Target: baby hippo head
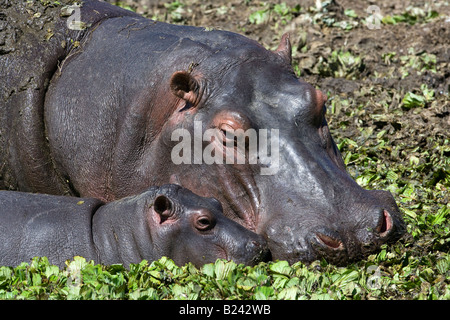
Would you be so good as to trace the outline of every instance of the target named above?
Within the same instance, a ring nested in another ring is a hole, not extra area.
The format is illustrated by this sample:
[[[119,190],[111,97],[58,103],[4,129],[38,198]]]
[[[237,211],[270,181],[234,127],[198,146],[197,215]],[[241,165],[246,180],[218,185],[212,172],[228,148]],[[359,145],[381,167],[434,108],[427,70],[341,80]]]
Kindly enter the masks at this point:
[[[232,260],[239,264],[254,265],[261,261],[269,261],[270,253],[265,239],[235,222],[224,216],[220,202],[214,198],[207,198],[199,196],[187,189],[172,184],[160,187],[156,193],[148,218],[153,235],[154,247],[161,256],[167,256],[180,265],[190,262],[197,266],[201,266],[206,263],[210,263],[220,259]]]

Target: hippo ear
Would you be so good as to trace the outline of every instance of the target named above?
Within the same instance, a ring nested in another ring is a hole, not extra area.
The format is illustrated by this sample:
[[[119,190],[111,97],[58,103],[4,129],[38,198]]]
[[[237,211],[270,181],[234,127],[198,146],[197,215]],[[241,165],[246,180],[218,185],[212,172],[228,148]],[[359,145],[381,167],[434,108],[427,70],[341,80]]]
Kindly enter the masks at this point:
[[[173,94],[178,97],[184,100],[192,105],[195,105],[198,99],[199,93],[199,84],[195,78],[189,72],[185,71],[176,71],[172,76],[170,80],[170,88]]]
[[[169,198],[163,195],[159,195],[155,200],[153,206],[155,212],[159,215],[160,219],[160,224],[164,223],[165,221],[173,216],[174,212],[174,207],[172,203]]]
[[[283,58],[287,64],[291,65],[292,59],[292,52],[290,40],[290,34],[288,33],[283,34],[283,35],[279,45],[275,52]]]

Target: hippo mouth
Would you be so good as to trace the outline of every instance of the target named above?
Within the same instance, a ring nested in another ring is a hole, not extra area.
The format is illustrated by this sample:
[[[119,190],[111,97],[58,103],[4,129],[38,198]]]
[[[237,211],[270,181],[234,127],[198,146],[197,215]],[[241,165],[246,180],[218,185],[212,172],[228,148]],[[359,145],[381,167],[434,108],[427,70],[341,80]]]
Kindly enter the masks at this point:
[[[355,260],[377,250],[381,244],[387,242],[392,234],[395,230],[395,225],[392,217],[388,210],[383,210],[380,215],[375,228],[371,231],[367,228],[361,229],[360,232],[336,232],[325,227],[315,231],[311,239],[311,243],[317,255],[326,257],[329,261],[339,265],[345,264],[346,262]]]

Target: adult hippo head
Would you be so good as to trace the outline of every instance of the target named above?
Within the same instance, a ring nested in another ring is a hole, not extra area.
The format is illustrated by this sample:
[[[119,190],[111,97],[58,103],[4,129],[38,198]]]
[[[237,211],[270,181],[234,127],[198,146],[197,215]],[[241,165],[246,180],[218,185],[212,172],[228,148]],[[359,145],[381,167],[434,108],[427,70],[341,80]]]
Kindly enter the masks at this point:
[[[81,9],[81,15],[91,27],[80,35],[69,32],[79,43],[79,47],[72,47],[58,63],[45,96],[43,115],[46,144],[45,155],[51,165],[51,173],[43,177],[37,174],[16,179],[18,188],[41,192],[66,193],[110,201],[140,192],[153,185],[177,183],[203,196],[216,198],[222,203],[225,215],[267,238],[274,259],[310,261],[322,257],[339,265],[358,258],[387,242],[396,240],[403,234],[405,227],[393,198],[389,192],[363,190],[347,173],[339,152],[330,135],[325,118],[325,95],[310,85],[299,80],[292,71],[289,38],[284,36],[277,51],[269,51],[254,41],[235,33],[155,22],[100,2],[86,1]],[[17,160],[23,150],[10,147]]]

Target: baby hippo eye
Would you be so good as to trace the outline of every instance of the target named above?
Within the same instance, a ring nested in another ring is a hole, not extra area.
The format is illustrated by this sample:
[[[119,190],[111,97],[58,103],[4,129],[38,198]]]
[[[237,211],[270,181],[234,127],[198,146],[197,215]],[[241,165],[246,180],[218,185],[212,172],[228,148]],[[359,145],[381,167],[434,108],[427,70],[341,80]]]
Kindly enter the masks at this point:
[[[211,229],[214,228],[215,224],[215,220],[213,216],[209,210],[203,209],[201,211],[197,212],[194,216],[194,224],[195,228],[199,231],[206,231]]]

